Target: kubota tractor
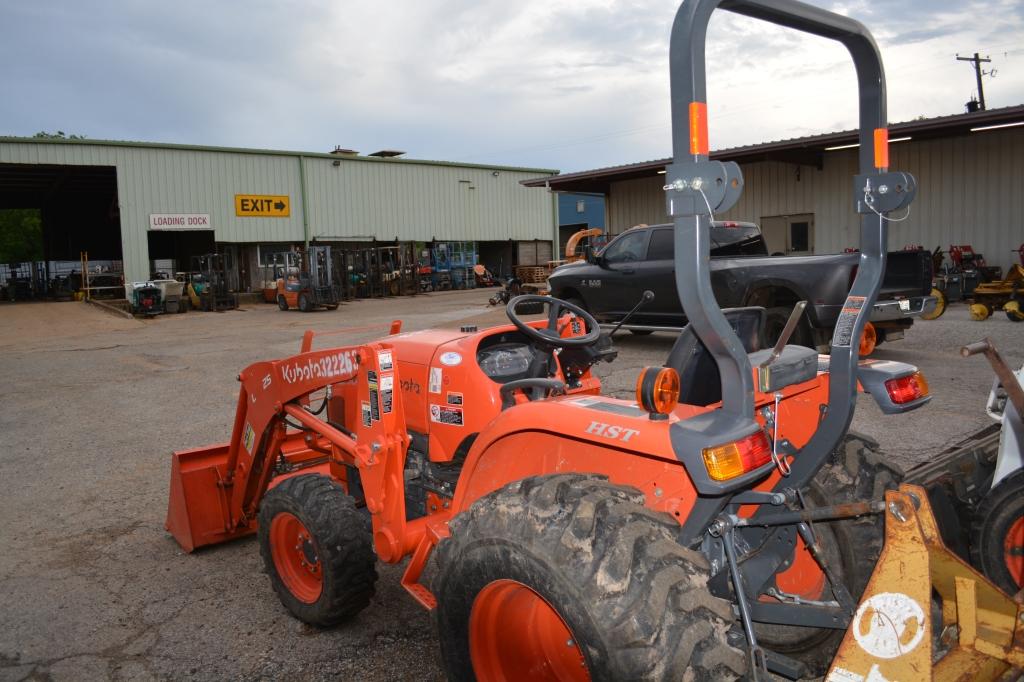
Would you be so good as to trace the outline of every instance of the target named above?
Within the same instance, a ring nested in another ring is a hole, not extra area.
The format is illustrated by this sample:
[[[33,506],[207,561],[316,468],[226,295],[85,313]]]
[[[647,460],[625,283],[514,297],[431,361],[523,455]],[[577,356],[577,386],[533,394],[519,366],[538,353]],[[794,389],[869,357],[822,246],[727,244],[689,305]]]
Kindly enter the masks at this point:
[[[604,396],[591,367],[616,355],[591,314],[568,302],[538,295],[515,298],[507,307],[509,324],[488,329],[432,330],[393,335],[359,346],[313,349],[310,332],[294,357],[252,364],[241,372],[236,416],[229,443],[174,453],[167,527],[186,551],[257,532],[266,571],[284,606],[301,621],[326,627],[352,617],[371,604],[378,562],[409,562],[401,583],[425,607],[435,611],[445,671],[454,680],[705,680],[774,673],[794,678],[824,674],[843,639],[830,680],[917,679],[929,675],[933,651],[932,589],[942,598],[943,624],[957,623],[935,675],[971,669],[995,676],[1024,661],[1012,644],[1024,638],[1024,611],[941,547],[923,490],[897,486],[899,472],[873,451],[873,443],[847,433],[860,387],[888,413],[904,412],[928,403],[927,384],[913,365],[858,358],[857,345],[883,279],[889,213],[907,207],[916,192],[912,176],[888,169],[884,76],[875,43],[858,22],[790,0],[686,0],[675,19],[670,54],[675,160],[666,173],[667,211],[674,219],[677,290],[689,321],[662,367],[645,368],[637,377],[635,401]],[[717,5],[736,12],[840,41],[854,57],[860,88],[860,174],[853,179],[853,208],[862,216],[860,265],[833,337],[830,357],[786,342],[799,320],[793,316],[775,347],[763,347],[765,312],[760,307],[721,311],[714,300],[709,271],[709,227],[714,214],[733,207],[744,185],[738,165],[709,160],[703,46],[709,18]],[[517,306],[542,303],[546,319],[524,321]],[[420,582],[428,560],[437,568],[429,585]],[[871,577],[884,541],[885,557]]]

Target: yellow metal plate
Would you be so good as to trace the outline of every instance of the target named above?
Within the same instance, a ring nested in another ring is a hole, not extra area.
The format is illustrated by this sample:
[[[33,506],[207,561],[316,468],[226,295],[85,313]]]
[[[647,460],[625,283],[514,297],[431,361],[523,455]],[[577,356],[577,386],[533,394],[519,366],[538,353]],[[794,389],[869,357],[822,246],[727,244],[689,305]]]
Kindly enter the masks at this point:
[[[290,217],[290,197],[286,195],[258,195],[236,194],[235,199],[235,211],[237,217]]]

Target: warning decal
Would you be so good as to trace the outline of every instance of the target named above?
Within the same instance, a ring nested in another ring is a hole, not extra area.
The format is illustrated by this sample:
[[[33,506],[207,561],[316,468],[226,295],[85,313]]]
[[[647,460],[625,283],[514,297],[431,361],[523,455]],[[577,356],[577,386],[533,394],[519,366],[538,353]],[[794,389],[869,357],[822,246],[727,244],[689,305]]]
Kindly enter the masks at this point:
[[[431,367],[430,371],[428,389],[430,393],[435,393],[439,394],[441,392],[442,376],[442,368]]]
[[[380,388],[382,408],[383,413],[387,414],[392,412],[394,375],[381,375]]]
[[[852,343],[854,328],[857,316],[864,306],[866,298],[861,296],[849,296],[846,301],[836,323],[832,344],[835,347],[850,347]]]
[[[362,422],[364,427],[371,427],[371,414],[370,403],[367,401],[361,401],[361,416]]]
[[[432,404],[430,406],[431,421],[436,423],[463,426],[463,409],[459,407],[454,407]]]
[[[372,421],[379,421],[380,417],[379,388],[377,380],[377,372],[370,370],[367,372],[369,389],[370,405],[370,413]]]
[[[378,359],[381,371],[384,372],[389,371],[393,369],[393,364],[392,353],[389,351],[383,351],[378,353]]]
[[[243,434],[243,446],[248,453],[252,454],[253,450],[255,434],[251,423],[247,422]]]
[[[459,392],[453,392],[449,391],[447,394],[447,403],[450,405],[463,405],[464,400],[463,398],[463,394]]]

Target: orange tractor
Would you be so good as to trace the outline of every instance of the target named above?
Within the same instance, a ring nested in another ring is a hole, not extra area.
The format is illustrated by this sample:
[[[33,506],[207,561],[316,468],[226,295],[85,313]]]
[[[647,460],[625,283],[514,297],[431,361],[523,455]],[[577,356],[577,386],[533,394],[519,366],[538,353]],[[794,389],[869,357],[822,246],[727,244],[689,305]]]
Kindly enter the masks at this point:
[[[167,528],[186,551],[256,533],[266,570],[282,603],[298,619],[321,627],[343,622],[371,604],[378,562],[408,562],[401,584],[436,617],[445,671],[452,680],[720,679],[823,675],[844,639],[831,680],[910,679],[899,665],[931,665],[930,584],[943,596],[944,622],[962,623],[952,670],[973,656],[996,661],[987,672],[1024,662],[1006,647],[1023,638],[1016,607],[964,565],[944,563],[921,489],[895,489],[900,476],[864,439],[847,434],[859,389],[869,393],[887,414],[909,411],[930,401],[926,381],[913,365],[858,358],[857,345],[882,282],[887,235],[886,213],[908,206],[916,190],[911,175],[888,170],[883,69],[871,35],[853,20],[787,0],[732,0],[727,9],[839,40],[850,48],[861,83],[861,174],[855,178],[855,209],[863,215],[860,265],[833,338],[830,357],[786,342],[799,320],[793,315],[775,347],[764,347],[764,309],[719,310],[710,283],[708,231],[714,212],[724,212],[737,201],[744,183],[738,165],[709,160],[703,62],[706,23],[719,0],[687,0],[676,17],[671,48],[675,161],[665,177],[668,211],[675,221],[678,293],[689,320],[662,367],[645,368],[637,376],[635,401],[604,396],[591,368],[617,354],[591,314],[569,302],[542,296],[518,296],[507,305],[508,325],[392,334],[371,344],[315,349],[309,332],[297,356],[250,365],[241,372],[236,415],[229,443],[173,453]],[[902,586],[873,574],[886,523],[891,542],[880,568],[915,584]],[[526,321],[517,307],[540,303],[548,309],[544,319]],[[428,585],[420,580],[430,561],[436,569]]]

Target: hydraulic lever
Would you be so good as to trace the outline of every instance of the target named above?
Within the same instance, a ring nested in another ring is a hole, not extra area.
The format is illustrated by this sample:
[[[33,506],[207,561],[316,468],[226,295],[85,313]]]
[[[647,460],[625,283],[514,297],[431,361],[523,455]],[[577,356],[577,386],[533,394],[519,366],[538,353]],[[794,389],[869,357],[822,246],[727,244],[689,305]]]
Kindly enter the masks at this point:
[[[779,338],[773,347],[772,352],[766,360],[758,366],[761,368],[766,368],[775,362],[780,356],[793,333],[807,305],[807,301],[804,300],[799,302],[795,305]]]
[[[614,335],[631,316],[642,306],[655,298],[654,292],[650,290],[645,290],[639,302],[629,311],[609,334],[609,336]]]

